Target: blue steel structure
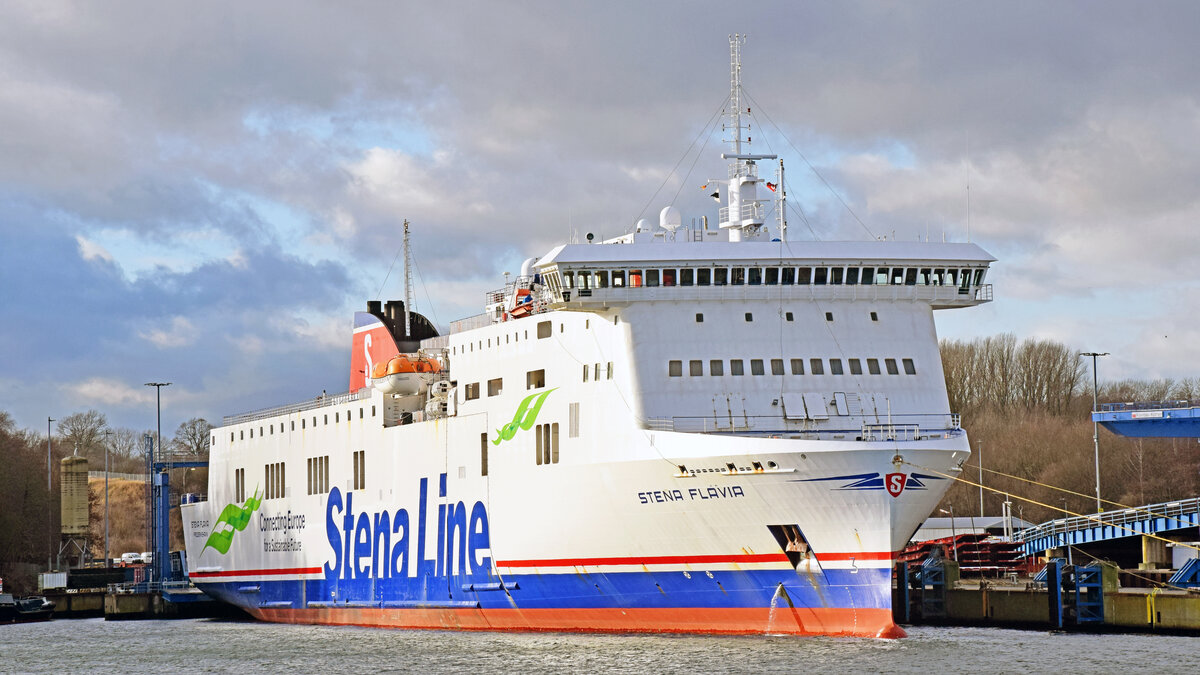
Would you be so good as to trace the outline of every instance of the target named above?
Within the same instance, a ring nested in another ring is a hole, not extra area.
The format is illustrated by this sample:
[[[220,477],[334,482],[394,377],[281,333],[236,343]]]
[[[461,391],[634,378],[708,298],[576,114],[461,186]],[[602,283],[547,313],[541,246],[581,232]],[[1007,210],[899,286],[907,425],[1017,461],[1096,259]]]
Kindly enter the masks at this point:
[[[1140,507],[1054,520],[1017,532],[1015,538],[1023,543],[1022,550],[1026,556],[1033,556],[1050,549],[1150,534],[1156,534],[1200,526],[1200,497],[1150,505]]]
[[[1200,438],[1200,401],[1178,400],[1168,401],[1116,403],[1102,404],[1099,410],[1092,413],[1093,420],[1115,434],[1138,438]]]

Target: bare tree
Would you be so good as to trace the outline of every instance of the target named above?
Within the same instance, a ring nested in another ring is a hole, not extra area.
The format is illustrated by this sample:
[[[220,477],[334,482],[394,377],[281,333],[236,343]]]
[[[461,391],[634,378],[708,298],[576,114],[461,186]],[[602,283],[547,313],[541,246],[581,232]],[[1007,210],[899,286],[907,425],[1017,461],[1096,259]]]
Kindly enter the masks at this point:
[[[213,426],[203,418],[193,418],[180,424],[175,433],[175,437],[170,444],[172,451],[179,454],[185,454],[197,456],[203,456],[207,454],[210,442],[210,434]]]
[[[93,409],[85,412],[72,414],[59,421],[57,425],[58,434],[63,437],[65,448],[69,451],[77,450],[80,456],[91,459],[94,451],[103,452],[103,432],[107,425],[106,417],[101,413]]]

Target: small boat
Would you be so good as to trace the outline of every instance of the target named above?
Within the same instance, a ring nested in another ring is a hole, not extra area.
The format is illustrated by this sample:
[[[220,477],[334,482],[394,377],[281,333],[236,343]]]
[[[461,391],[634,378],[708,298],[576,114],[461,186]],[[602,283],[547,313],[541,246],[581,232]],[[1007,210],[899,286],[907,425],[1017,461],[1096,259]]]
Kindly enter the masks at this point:
[[[17,615],[17,603],[12,594],[6,593],[0,593],[0,623],[8,623],[14,621]]]
[[[441,365],[436,359],[418,354],[398,354],[387,361],[375,364],[371,372],[371,383],[373,387],[386,394],[404,395],[406,396],[426,393],[429,385],[433,380],[435,374],[441,371]]]
[[[16,600],[16,620],[22,622],[41,621],[51,619],[53,612],[56,607],[56,603],[47,599],[43,596],[30,596]]]

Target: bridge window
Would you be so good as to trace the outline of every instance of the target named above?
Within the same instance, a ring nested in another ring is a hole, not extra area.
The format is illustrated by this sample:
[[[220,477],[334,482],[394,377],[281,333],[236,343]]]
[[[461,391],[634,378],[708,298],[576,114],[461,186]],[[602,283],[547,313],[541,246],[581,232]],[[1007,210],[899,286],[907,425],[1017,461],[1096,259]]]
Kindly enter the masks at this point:
[[[629,273],[629,286],[634,288],[643,287],[643,276],[641,270],[631,270]]]
[[[984,269],[976,269],[974,275],[974,285],[978,286],[982,284],[984,273]]]
[[[616,288],[625,287],[625,271],[612,271],[612,286]]]
[[[897,366],[896,360],[893,358],[885,358],[885,365],[888,375],[897,375],[899,372]]]
[[[813,281],[813,285],[826,285],[828,280],[828,268],[819,267],[814,270],[815,273]]]
[[[846,276],[845,281],[846,285],[858,285],[858,280],[859,268],[855,267],[846,268]]]
[[[706,268],[696,270],[697,282],[697,286],[710,286],[712,270]]]
[[[573,280],[574,282],[574,273],[569,271],[562,272],[563,288],[566,289],[570,289],[574,287]]]
[[[781,272],[781,285],[792,285],[796,283],[796,269],[791,267],[786,267]]]
[[[676,285],[677,271],[674,269],[664,269],[662,272],[662,280],[663,286],[671,287]]]
[[[874,267],[863,267],[861,273],[860,284],[865,285],[871,285],[874,281]]]
[[[733,376],[744,376],[744,367],[742,359],[731,359],[730,364],[730,374]]]
[[[915,365],[913,359],[909,358],[903,358],[902,361],[903,368],[905,373],[909,375],[915,375],[916,373]]]
[[[917,285],[918,281],[917,279],[918,273],[918,268],[907,268],[904,278],[904,285]]]
[[[796,275],[797,273],[796,283],[800,285],[809,285],[811,282],[812,269],[808,267],[801,267],[797,269]]]
[[[728,268],[717,268],[713,270],[714,281],[713,284],[719,286],[727,285],[728,281]]]
[[[680,270],[680,286],[694,286],[694,280],[695,270],[688,268]]]
[[[834,285],[842,285],[845,271],[844,268],[839,267],[831,268],[831,276],[830,283]]]
[[[668,373],[670,377],[682,377],[682,362],[679,360],[670,360],[669,363]],[[587,368],[585,364],[585,373]]]
[[[605,271],[599,271],[595,273],[595,280],[597,288],[607,288],[609,284],[608,283],[609,272]]]
[[[660,270],[654,269],[647,269],[645,273],[646,275],[646,287],[656,287],[660,285]]]
[[[723,360],[710,360],[709,366],[710,375],[715,376],[724,376]]]
[[[745,268],[737,267],[731,268],[731,285],[744,285],[746,280],[746,272]]]
[[[749,285],[762,285],[762,268],[757,267],[749,268],[748,281]]]
[[[765,270],[765,285],[777,285],[779,281],[779,268],[772,267]]]

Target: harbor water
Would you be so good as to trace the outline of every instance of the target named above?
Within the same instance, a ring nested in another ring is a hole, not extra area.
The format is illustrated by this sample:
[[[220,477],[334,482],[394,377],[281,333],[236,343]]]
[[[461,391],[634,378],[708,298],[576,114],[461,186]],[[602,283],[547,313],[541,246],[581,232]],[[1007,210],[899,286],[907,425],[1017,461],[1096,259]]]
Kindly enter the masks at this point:
[[[666,673],[819,672],[910,673],[964,672],[1163,673],[1194,672],[1200,663],[1197,638],[1175,636],[1060,633],[983,628],[910,628],[908,639],[892,640],[779,636],[722,637],[667,635],[606,635],[547,633],[494,633],[390,630],[352,627],[298,626],[227,620],[111,621],[91,619],[0,626],[0,672],[35,673],[96,673],[229,672],[241,674],[264,672],[411,672],[554,673],[577,672]]]

